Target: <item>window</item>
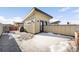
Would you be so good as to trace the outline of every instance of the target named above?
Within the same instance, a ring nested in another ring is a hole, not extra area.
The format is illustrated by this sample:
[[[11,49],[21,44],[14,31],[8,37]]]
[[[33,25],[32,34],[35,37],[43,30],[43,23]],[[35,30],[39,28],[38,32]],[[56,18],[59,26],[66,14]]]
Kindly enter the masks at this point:
[[[47,27],[47,21],[45,21],[46,25]]]

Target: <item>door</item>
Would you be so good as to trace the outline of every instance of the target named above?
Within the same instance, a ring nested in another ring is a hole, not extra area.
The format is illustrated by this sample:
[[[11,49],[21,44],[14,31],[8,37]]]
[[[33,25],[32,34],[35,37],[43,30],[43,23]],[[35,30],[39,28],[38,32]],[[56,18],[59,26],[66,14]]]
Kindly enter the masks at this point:
[[[44,30],[44,21],[40,21],[40,32],[43,32]]]

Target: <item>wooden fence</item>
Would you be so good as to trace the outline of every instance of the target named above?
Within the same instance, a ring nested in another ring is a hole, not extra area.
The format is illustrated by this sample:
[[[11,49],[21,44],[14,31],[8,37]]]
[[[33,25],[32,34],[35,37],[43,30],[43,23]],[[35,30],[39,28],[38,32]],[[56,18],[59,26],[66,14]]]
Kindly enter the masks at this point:
[[[44,26],[44,31],[47,32],[57,33],[66,35],[70,35],[75,36],[74,32],[75,34],[75,32],[79,32],[79,25],[46,25],[48,26]]]

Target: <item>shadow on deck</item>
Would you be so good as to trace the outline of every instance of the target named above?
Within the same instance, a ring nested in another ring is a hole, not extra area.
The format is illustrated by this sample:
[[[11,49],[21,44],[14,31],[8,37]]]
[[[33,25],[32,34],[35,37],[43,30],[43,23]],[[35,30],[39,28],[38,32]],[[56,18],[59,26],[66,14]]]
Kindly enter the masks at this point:
[[[8,34],[3,34],[0,39],[0,52],[21,52],[21,50],[18,45],[14,38],[12,38],[14,37]]]
[[[70,36],[64,35],[53,33],[41,33],[38,35],[46,36],[57,37],[63,38],[74,39],[74,37]]]

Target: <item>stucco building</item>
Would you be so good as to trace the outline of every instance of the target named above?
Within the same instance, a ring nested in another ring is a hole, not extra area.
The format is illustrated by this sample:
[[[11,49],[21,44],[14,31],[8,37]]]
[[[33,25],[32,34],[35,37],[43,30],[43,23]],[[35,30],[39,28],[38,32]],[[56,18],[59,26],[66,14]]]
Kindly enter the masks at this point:
[[[49,23],[49,21],[52,17],[53,19],[53,17],[46,13],[37,8],[33,7],[35,8],[32,8],[31,12],[27,15],[25,17],[23,22],[23,26],[25,30],[26,31],[32,33],[36,34],[35,33],[43,32],[44,30],[44,25],[48,25]]]

